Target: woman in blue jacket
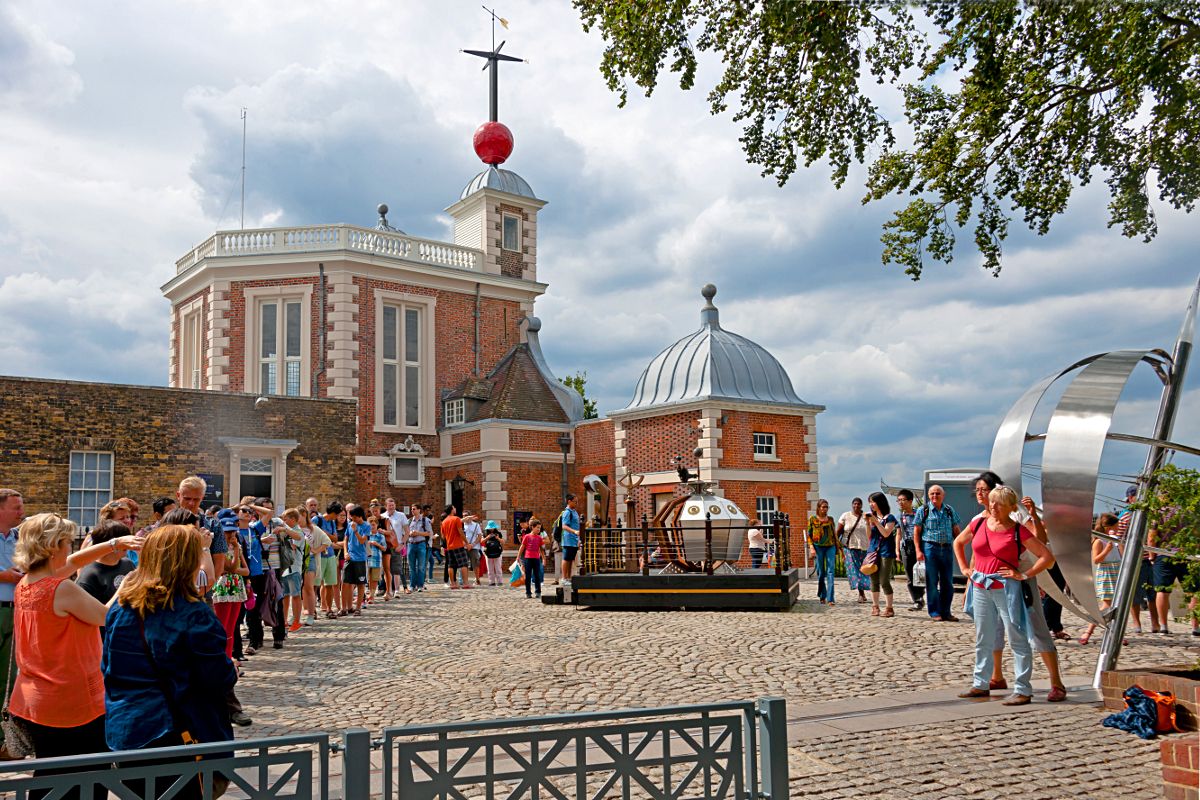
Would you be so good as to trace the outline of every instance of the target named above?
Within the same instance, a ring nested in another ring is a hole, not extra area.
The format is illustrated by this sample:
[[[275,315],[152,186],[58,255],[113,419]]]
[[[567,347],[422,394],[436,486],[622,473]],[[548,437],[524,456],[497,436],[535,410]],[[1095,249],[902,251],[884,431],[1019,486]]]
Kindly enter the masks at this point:
[[[102,666],[105,687],[106,741],[116,751],[180,745],[191,741],[206,742],[234,740],[225,697],[237,679],[235,667],[226,654],[226,633],[195,584],[204,546],[200,531],[186,526],[161,526],[144,539],[138,570],[126,577],[116,594],[116,602],[107,614]],[[200,786],[195,780],[180,797],[199,796]]]

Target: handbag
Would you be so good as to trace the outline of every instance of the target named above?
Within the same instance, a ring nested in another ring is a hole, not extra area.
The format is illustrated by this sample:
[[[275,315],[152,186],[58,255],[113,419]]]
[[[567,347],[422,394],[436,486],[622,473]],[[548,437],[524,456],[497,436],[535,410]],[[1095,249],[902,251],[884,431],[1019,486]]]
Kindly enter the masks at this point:
[[[876,550],[870,550],[864,557],[859,570],[863,575],[871,575],[878,571],[879,567],[878,558],[878,554]]]
[[[174,732],[178,734],[183,745],[199,744],[199,740],[193,736],[184,721],[183,716],[177,706],[169,685],[153,656],[146,637],[144,619],[140,613],[133,612],[138,619],[143,649],[163,696],[175,728]],[[214,774],[211,798],[220,798],[227,791],[229,779],[222,774]],[[198,774],[195,779],[204,795],[204,778]],[[202,761],[202,756],[196,755],[194,761]]]
[[[3,704],[3,709],[0,713],[0,727],[3,731],[4,737],[4,746],[11,755],[17,758],[24,758],[28,756],[36,756],[32,738],[28,729],[22,720],[12,715],[9,710],[9,704],[13,682],[13,676],[16,671],[15,658],[15,635],[13,640],[10,644],[10,659]]]

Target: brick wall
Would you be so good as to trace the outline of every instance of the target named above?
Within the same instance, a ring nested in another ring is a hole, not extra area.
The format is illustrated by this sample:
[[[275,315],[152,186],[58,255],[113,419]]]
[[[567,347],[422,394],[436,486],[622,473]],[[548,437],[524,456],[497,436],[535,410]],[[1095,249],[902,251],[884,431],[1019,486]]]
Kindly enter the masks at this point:
[[[1194,735],[1173,735],[1163,739],[1160,744],[1160,756],[1163,779],[1165,800],[1200,800],[1200,743]]]
[[[807,471],[809,446],[803,440],[808,431],[802,417],[740,411],[724,411],[726,421],[722,427],[720,446],[723,453],[720,463],[721,468],[748,469],[779,471]],[[781,461],[755,461],[753,457],[753,433],[774,433],[776,442],[776,455]]]
[[[612,420],[604,419],[581,424],[576,427],[574,433],[575,461],[571,468],[570,485],[577,488],[571,490],[578,492],[582,487],[582,480],[585,475],[594,474],[606,477],[610,490],[610,496],[608,512],[610,521],[615,521],[615,498],[616,478],[614,452],[614,428]]]
[[[684,465],[695,471],[698,463],[692,452],[696,448],[699,413],[693,411],[625,422],[626,436],[625,440],[627,453],[625,463],[627,469],[636,473],[658,471],[674,468],[673,457],[682,456]]]
[[[562,452],[557,440],[560,433],[556,431],[530,430],[509,430],[509,450],[560,453]]]
[[[440,513],[445,503],[445,494],[443,472],[440,467],[425,467],[425,484],[417,487],[401,486],[392,486],[389,482],[389,470],[388,466],[359,465],[356,470],[356,479],[352,499],[358,502],[366,503],[372,498],[377,498],[382,501],[389,497],[395,498],[398,506],[405,507],[412,504],[430,505],[433,509]]]
[[[507,474],[506,488],[507,494],[507,518],[502,524],[506,532],[511,532],[512,516],[515,511],[530,511],[548,527],[561,510],[560,484],[561,480],[561,464],[504,460],[501,469]],[[568,485],[568,491],[580,494],[579,488]]]
[[[479,430],[473,430],[451,435],[451,455],[458,455],[466,453],[473,453],[479,451],[481,435]]]
[[[158,496],[174,494],[181,477],[198,472],[225,475],[227,494],[237,490],[229,485],[229,454],[219,437],[247,437],[297,440],[301,444],[287,457],[287,505],[300,504],[309,494],[322,498],[348,496],[354,485],[354,402],[274,397],[266,407],[256,410],[253,395],[196,390],[0,377],[0,395],[5,398],[4,426],[0,426],[0,484],[21,490],[30,514],[45,511],[65,512],[69,488],[69,453],[73,450],[113,451],[113,497],[128,495],[146,506]]]

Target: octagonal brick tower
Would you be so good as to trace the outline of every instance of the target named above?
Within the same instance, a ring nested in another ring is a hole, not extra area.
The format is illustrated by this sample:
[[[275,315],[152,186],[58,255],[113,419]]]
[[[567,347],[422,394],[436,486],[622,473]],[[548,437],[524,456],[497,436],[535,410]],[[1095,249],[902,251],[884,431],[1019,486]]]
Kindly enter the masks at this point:
[[[761,345],[722,327],[714,300],[717,288],[709,283],[700,291],[706,302],[700,312],[700,327],[667,347],[652,359],[637,382],[630,404],[609,415],[614,422],[615,472],[618,479],[631,473],[645,476],[642,485],[629,494],[618,485],[616,512],[625,517],[632,502],[635,517],[650,516],[683,489],[678,483],[672,459],[678,457],[704,480],[716,483],[716,492],[731,499],[746,512],[767,522],[776,513],[789,513],[796,528],[800,528],[817,501],[818,475],[815,416],[825,408],[800,399],[783,365]],[[801,545],[803,533],[793,530],[793,547]],[[703,448],[699,459],[692,454],[696,447]]]

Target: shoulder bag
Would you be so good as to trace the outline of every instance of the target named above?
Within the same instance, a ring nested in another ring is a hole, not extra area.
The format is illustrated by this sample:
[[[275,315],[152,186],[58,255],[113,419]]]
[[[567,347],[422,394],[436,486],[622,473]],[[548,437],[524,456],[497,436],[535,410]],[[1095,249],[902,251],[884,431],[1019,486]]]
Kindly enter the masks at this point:
[[[10,660],[4,696],[3,710],[0,714],[0,727],[3,731],[4,737],[4,746],[9,754],[17,758],[24,758],[28,756],[35,756],[33,741],[29,731],[24,722],[11,714],[9,710],[9,704],[14,675],[16,671],[15,658],[15,631],[10,646]]]

